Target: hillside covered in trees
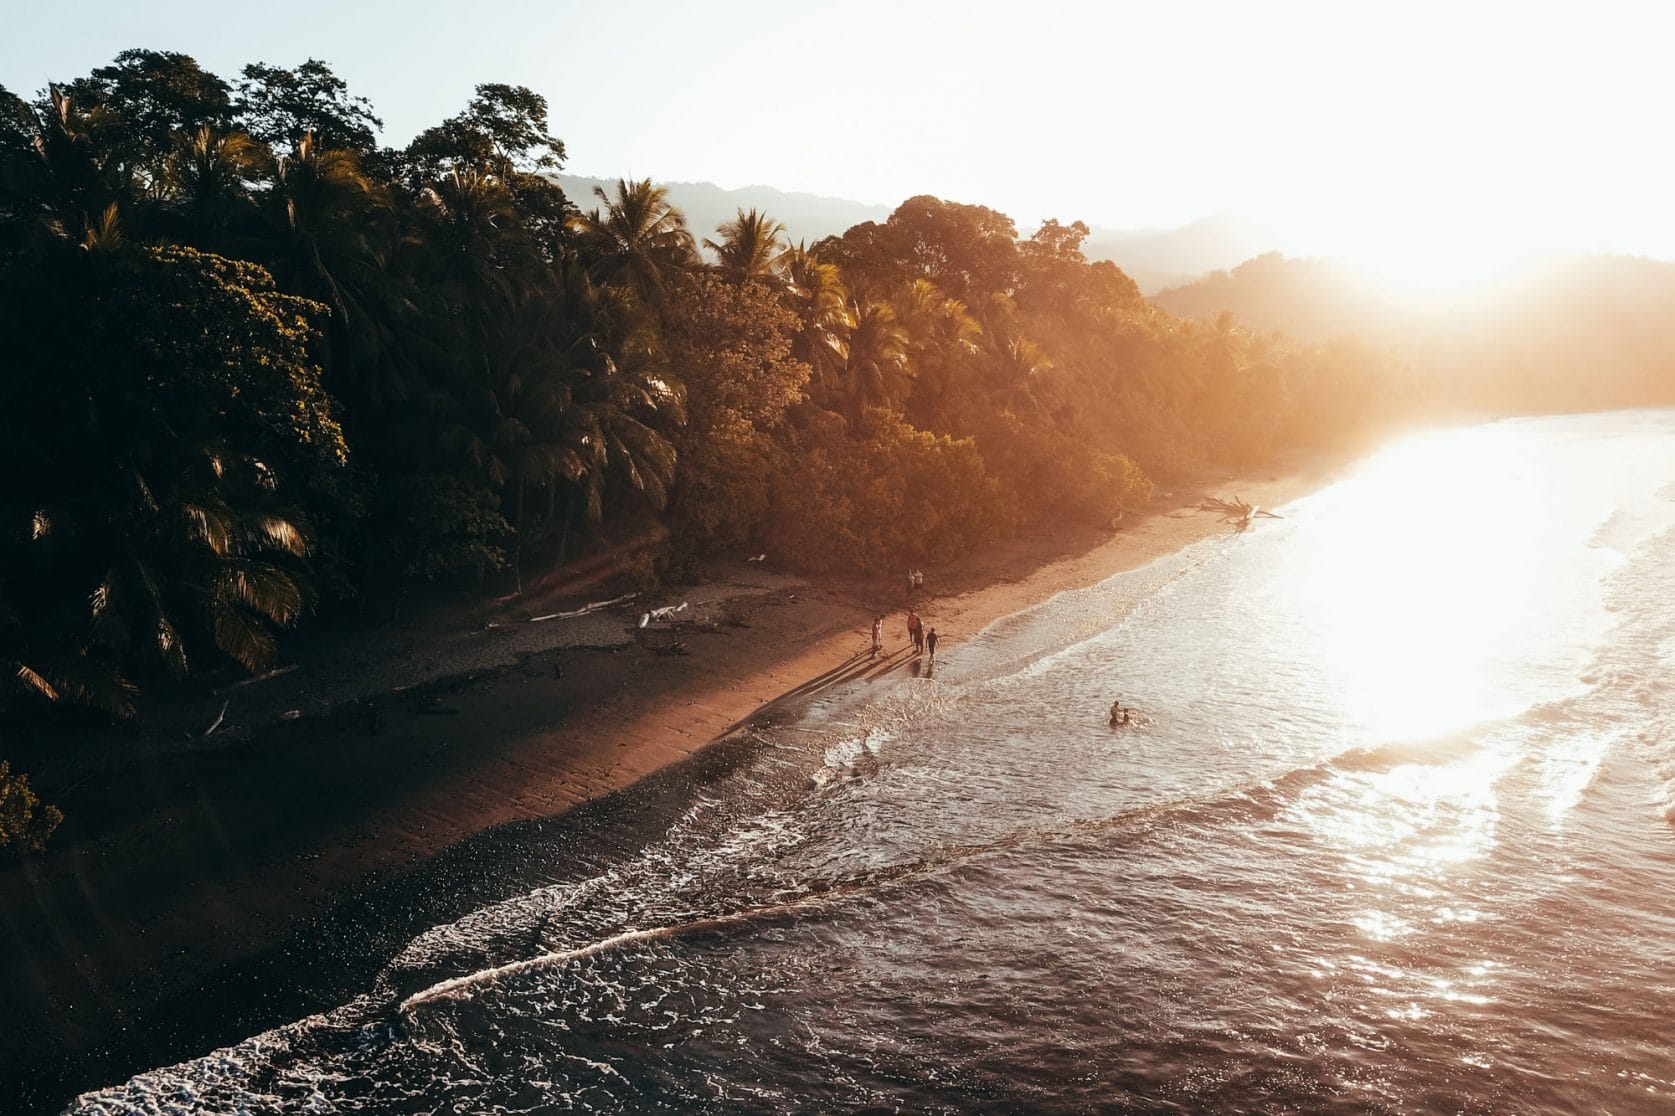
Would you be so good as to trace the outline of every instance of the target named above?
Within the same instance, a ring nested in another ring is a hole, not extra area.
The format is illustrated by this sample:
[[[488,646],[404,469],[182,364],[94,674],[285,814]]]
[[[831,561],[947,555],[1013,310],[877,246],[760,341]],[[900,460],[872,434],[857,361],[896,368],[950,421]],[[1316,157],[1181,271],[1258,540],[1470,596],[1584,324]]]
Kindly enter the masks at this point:
[[[1114,264],[1084,258],[1085,225],[1050,221],[1026,239],[1003,213],[926,196],[820,243],[789,245],[773,216],[749,210],[713,229],[692,229],[650,181],[621,181],[589,198],[568,198],[553,179],[566,154],[541,96],[495,83],[400,150],[378,146],[375,110],[315,59],[293,68],[254,62],[229,81],[180,54],[136,50],[28,100],[0,89],[0,458],[0,695],[12,709],[68,702],[129,718],[149,696],[195,675],[264,670],[276,661],[278,633],[323,610],[380,619],[413,587],[516,577],[610,545],[643,577],[682,577],[708,552],[741,548],[803,571],[873,572],[938,562],[1025,526],[1108,519],[1148,500],[1155,480],[1262,463],[1278,450],[1345,442],[1415,409],[1396,363],[1357,342],[1309,343],[1161,311]]]
[[[1156,295],[1154,301],[1171,313],[1211,322],[1226,314],[1256,329],[1278,331],[1320,343],[1351,335],[1424,374],[1415,380],[1439,403],[1491,414],[1675,403],[1675,285],[1675,262],[1605,255],[1556,257],[1446,296],[1394,289],[1339,261],[1266,255]]]

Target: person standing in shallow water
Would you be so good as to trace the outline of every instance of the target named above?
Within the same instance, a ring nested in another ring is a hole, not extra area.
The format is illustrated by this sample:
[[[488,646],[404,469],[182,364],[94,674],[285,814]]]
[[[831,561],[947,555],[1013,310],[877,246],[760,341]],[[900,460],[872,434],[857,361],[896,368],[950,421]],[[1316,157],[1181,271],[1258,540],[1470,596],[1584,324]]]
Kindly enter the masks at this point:
[[[936,629],[933,626],[925,637],[926,644],[928,648],[930,660],[934,662],[938,638]]]
[[[923,650],[924,640],[924,629],[922,621],[916,612],[910,610],[907,619],[907,632],[916,654]]]
[[[871,657],[876,658],[882,647],[882,627],[883,617],[878,615],[873,622],[871,634]]]

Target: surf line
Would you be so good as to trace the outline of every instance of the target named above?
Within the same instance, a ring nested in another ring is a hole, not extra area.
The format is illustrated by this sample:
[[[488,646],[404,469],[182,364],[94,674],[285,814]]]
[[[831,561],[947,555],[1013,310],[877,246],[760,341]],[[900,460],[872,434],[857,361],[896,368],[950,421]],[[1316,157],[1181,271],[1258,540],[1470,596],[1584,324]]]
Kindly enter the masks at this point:
[[[552,968],[638,942],[667,939],[784,916],[813,906],[869,892],[882,885],[922,875],[949,861],[1004,847],[1009,841],[990,845],[970,846],[948,846],[939,854],[914,862],[875,869],[854,880],[814,887],[804,894],[777,904],[648,929],[631,929],[574,949],[554,951],[443,980],[404,999],[399,1006],[402,1013],[435,1001],[455,999],[506,977]]]
[[[549,952],[443,980],[405,998],[398,1009],[404,1014],[434,1001],[456,999],[510,976],[553,968],[638,942],[662,940],[785,916],[809,907],[871,892],[882,886],[925,875],[939,867],[981,855],[1010,849],[1032,840],[1063,840],[1076,830],[1115,828],[1171,808],[1173,804],[1128,811],[1111,818],[1073,821],[1068,831],[1037,829],[1018,831],[991,842],[974,845],[950,845],[931,850],[921,860],[873,869],[854,879],[834,884],[817,885],[807,893],[781,903],[649,929],[631,929],[576,948]]]
[[[756,920],[776,917],[830,898],[833,891],[821,891],[767,908],[760,908],[695,920],[691,922],[646,929],[631,929],[577,948],[546,953],[441,981],[406,998],[400,1005],[401,1012],[407,1013],[430,1002],[457,998],[477,988],[510,976],[555,967],[637,942],[667,939],[686,934],[724,928]]]

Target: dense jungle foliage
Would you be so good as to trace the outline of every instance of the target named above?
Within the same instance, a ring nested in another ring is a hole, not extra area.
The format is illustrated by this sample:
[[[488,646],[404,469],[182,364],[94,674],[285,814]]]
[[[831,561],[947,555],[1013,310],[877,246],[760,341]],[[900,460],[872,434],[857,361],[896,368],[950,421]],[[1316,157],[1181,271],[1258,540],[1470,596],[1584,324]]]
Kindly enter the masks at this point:
[[[1352,438],[1414,400],[1386,359],[1352,344],[1316,345],[1173,317],[1148,303],[1116,265],[1083,258],[1084,224],[1049,221],[1027,238],[993,209],[915,196],[888,218],[813,245],[789,245],[772,217],[751,211],[715,230],[690,230],[651,181],[624,181],[577,206],[549,178],[566,156],[542,97],[525,88],[485,83],[463,109],[396,150],[378,146],[379,118],[322,63],[248,66],[230,83],[181,54],[137,50],[28,100],[0,90],[0,701],[64,701],[130,717],[139,693],[199,674],[270,667],[278,631],[335,602],[379,618],[411,587],[546,570],[589,547],[643,543],[640,561],[671,577],[713,551],[767,551],[778,564],[809,571],[877,572],[939,562],[1006,533],[1051,522],[1103,522],[1150,499],[1154,479],[1261,463],[1276,451]]]

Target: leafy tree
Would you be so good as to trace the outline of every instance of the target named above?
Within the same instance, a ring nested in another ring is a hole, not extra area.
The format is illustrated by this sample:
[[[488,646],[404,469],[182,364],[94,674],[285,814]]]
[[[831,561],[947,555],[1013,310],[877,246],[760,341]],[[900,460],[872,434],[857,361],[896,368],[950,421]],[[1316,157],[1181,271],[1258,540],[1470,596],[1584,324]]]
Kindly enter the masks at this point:
[[[1015,226],[1010,218],[987,207],[948,202],[924,194],[905,201],[882,226],[870,222],[853,227],[840,238],[829,238],[816,247],[820,255],[836,261],[852,281],[863,274],[889,289],[916,278],[927,278],[948,294],[969,304],[992,293],[1010,293],[1016,283],[1019,261]]]
[[[773,291],[761,284],[736,285],[710,277],[699,281],[681,307],[670,362],[681,370],[689,401],[689,421],[677,438],[683,468],[673,507],[691,531],[690,545],[709,546],[741,543],[767,534],[772,477],[781,466],[788,411],[801,401],[811,371],[792,354],[799,319]]]
[[[985,295],[1009,293],[1016,284],[1018,258],[1015,227],[1010,218],[988,207],[947,202],[926,195],[908,199],[892,214],[889,223],[901,251],[912,264],[914,274],[925,276],[945,291],[969,304]]]
[[[1075,265],[1087,263],[1081,248],[1090,231],[1086,224],[1078,220],[1067,226],[1054,219],[1046,219],[1029,240],[1018,245],[1020,254],[1026,262],[1035,264],[1051,262]]]
[[[230,126],[232,110],[230,88],[224,80],[203,70],[194,59],[182,53],[136,49],[122,51],[111,65],[94,69],[89,76],[69,83],[61,91],[85,112],[103,111],[114,119],[109,143],[115,156],[128,165],[155,166],[172,151],[176,135],[208,125],[222,131]]]
[[[0,85],[0,156],[0,167],[27,154],[32,149],[34,137],[38,127],[34,113],[25,101]]]
[[[397,159],[409,189],[418,192],[431,187],[451,171],[466,170],[499,181],[508,194],[535,252],[551,264],[565,251],[566,233],[574,212],[562,189],[547,176],[562,166],[565,154],[562,141],[548,133],[548,106],[544,98],[525,87],[500,84],[480,85],[465,112],[419,134]]]
[[[0,850],[9,846],[19,851],[41,852],[47,840],[63,819],[62,812],[52,805],[42,807],[25,774],[12,774],[8,761],[0,760]]]
[[[389,572],[396,587],[413,579],[432,581],[467,574],[479,576],[508,564],[504,547],[513,530],[499,512],[500,499],[493,487],[449,471],[392,476],[376,493],[374,508],[378,520],[389,527],[370,564],[379,572]]]
[[[347,85],[322,61],[311,58],[294,69],[255,63],[244,66],[232,107],[235,120],[250,135],[278,150],[288,150],[309,134],[325,150],[344,149],[367,153],[376,147],[376,133],[384,127],[366,98],[349,95]]]
[[[507,178],[514,172],[531,173],[555,171],[562,166],[566,152],[562,141],[548,133],[548,106],[545,98],[525,87],[500,84],[480,84],[465,111],[423,132],[412,141],[406,152],[408,160],[431,178],[455,163],[469,165]]]

